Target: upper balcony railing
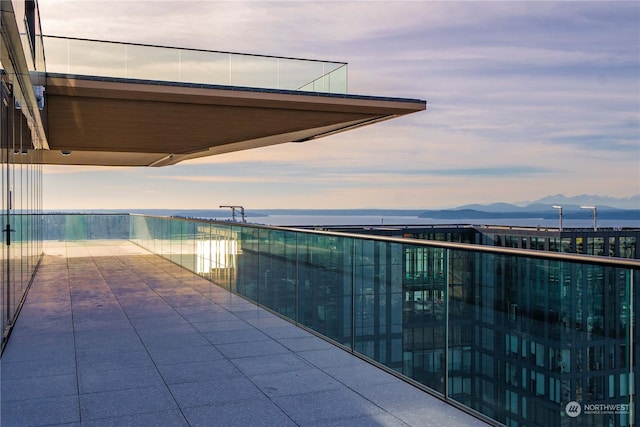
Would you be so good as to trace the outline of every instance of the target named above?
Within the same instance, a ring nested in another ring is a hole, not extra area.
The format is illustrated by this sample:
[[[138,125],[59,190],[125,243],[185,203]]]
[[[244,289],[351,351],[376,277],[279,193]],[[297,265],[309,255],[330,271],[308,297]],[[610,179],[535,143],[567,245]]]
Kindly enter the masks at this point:
[[[342,62],[325,61],[191,49],[83,39],[44,36],[47,73],[53,73],[185,83],[317,92],[347,94],[347,64]]]

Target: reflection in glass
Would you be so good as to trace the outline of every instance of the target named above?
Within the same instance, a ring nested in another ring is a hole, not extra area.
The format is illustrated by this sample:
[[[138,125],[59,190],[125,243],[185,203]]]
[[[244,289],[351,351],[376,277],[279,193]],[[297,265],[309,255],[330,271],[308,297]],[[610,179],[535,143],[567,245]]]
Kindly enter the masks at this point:
[[[126,77],[149,80],[176,81],[181,81],[180,76],[179,50],[167,48],[160,48],[132,45],[125,45],[126,53]]]
[[[234,268],[236,264],[237,249],[237,245],[235,241],[227,240],[208,240],[204,241],[197,241],[196,251],[197,255],[196,273],[209,273],[213,270],[221,269]]]
[[[230,63],[231,57],[229,54],[221,53],[184,50],[180,50],[180,81],[208,84],[231,85],[231,72]]]
[[[172,249],[196,254],[195,270],[206,277],[349,349],[421,384],[432,391],[505,424],[559,426],[565,424],[564,402],[603,402],[627,405],[634,390],[632,344],[639,333],[633,329],[632,285],[633,272],[629,269],[527,256],[430,246],[435,242],[420,244],[349,237],[334,234],[284,230],[263,227],[164,219],[173,238]],[[628,414],[591,417],[588,425],[628,426]],[[192,263],[183,253],[182,266]],[[145,233],[155,229],[146,225]]]
[[[125,45],[117,44],[96,43],[83,40],[68,40],[67,65],[67,73],[81,75],[95,75],[115,77],[128,77],[127,72],[127,48]],[[47,66],[48,72],[58,72],[56,67],[61,61],[56,55],[57,51],[52,52],[48,50],[50,39],[47,39]]]

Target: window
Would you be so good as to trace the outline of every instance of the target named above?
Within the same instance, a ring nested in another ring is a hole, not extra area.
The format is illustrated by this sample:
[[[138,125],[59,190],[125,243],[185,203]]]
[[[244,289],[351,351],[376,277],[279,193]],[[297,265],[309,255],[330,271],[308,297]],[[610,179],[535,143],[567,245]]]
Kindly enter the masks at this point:
[[[482,328],[482,347],[488,350],[493,350],[494,348],[494,331],[490,329],[486,328]]]
[[[518,395],[515,393],[507,390],[505,398],[506,402],[505,401],[507,411],[511,412],[512,413],[517,414],[519,413],[518,402]]]
[[[613,257],[616,256],[615,247],[616,238],[614,237],[609,237],[609,256]]]
[[[604,238],[600,237],[589,237],[587,240],[587,254],[592,255],[597,255],[601,256],[604,255]]]
[[[620,257],[625,258],[634,259],[636,254],[635,248],[636,246],[636,237],[620,237]]]

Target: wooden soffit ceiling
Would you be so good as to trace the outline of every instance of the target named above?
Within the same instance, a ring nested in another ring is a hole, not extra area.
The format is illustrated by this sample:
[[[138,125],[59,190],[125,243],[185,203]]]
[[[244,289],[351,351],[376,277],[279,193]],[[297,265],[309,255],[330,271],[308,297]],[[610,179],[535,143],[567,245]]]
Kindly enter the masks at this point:
[[[202,87],[162,84],[121,80],[102,81],[65,76],[53,77],[47,77],[47,113],[49,151],[44,151],[43,164],[125,166],[163,166],[194,158],[289,142],[301,142],[418,111],[425,110],[426,102],[417,100],[314,94],[299,92],[271,91],[206,86]]]

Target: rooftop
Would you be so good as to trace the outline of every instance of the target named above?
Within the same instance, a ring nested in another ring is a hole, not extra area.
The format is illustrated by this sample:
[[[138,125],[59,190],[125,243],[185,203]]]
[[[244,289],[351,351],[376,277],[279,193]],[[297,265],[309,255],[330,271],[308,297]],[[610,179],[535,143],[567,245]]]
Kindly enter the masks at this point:
[[[478,420],[336,346],[166,260],[126,241],[48,242],[44,256],[0,363],[2,395],[1,420],[3,426],[80,425],[161,425],[165,426],[204,425],[331,425],[395,426],[454,425],[486,425]]]

